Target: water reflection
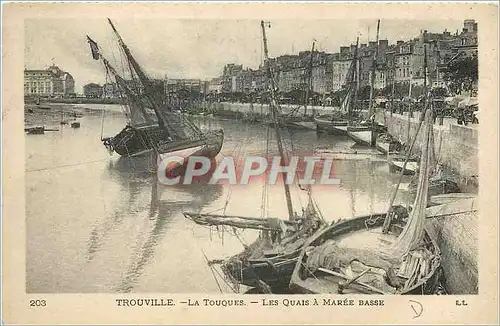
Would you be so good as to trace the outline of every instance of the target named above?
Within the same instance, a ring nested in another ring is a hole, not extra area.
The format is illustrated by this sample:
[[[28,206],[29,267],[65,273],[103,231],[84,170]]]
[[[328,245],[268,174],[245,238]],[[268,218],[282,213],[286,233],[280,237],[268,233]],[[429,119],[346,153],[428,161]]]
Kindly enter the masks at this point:
[[[114,211],[102,221],[96,223],[91,233],[88,241],[87,260],[91,261],[99,252],[99,248],[105,240],[110,231],[115,230],[120,223],[126,218],[134,218],[137,226],[140,230],[136,238],[129,239],[132,249],[130,255],[130,262],[124,271],[122,278],[112,291],[117,292],[130,292],[133,288],[145,267],[155,256],[155,248],[165,234],[168,229],[173,217],[181,214],[185,209],[200,210],[222,196],[222,185],[194,184],[190,185],[166,186],[159,184],[156,176],[152,171],[152,160],[148,158],[121,158],[110,163],[104,173],[103,178],[110,177],[120,185],[120,205],[115,206]],[[149,202],[144,198],[149,193]]]

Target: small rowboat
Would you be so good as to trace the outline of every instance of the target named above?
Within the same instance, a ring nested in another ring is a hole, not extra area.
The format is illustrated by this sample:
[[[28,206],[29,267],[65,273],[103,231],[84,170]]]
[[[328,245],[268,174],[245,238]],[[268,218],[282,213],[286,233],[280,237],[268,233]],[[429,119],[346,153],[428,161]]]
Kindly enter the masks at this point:
[[[390,170],[392,172],[402,172],[405,161],[405,158],[397,156],[393,157],[390,157],[388,161]],[[405,167],[404,168],[403,174],[406,175],[413,175],[417,173],[418,173],[419,167],[418,161],[415,159],[409,159]]]

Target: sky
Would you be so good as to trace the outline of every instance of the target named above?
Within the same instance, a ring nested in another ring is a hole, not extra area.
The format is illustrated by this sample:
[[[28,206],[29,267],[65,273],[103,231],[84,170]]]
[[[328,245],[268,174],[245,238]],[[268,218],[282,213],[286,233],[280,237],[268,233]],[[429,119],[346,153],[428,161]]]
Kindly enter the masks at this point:
[[[137,60],[149,75],[156,78],[190,78],[209,79],[220,76],[225,63],[242,64],[246,67],[257,69],[262,59],[262,38],[259,20],[201,19],[129,19],[112,21]],[[108,22],[104,19],[26,19],[25,24],[25,69],[45,69],[53,63],[71,74],[75,80],[75,91],[81,94],[83,85],[92,82],[103,84],[106,80],[102,64],[92,59],[90,49],[86,39],[86,34],[99,44],[105,56],[121,72],[121,66],[118,45]],[[315,20],[273,20],[270,28],[266,29],[270,57],[310,50],[312,41],[316,40],[316,49],[333,53],[338,52],[340,46],[354,43],[358,35],[362,44],[369,40],[375,41],[377,20]],[[462,30],[463,20],[382,20],[380,24],[380,39],[388,39],[390,44],[394,43],[398,40],[407,40],[418,36],[421,30],[432,32],[442,32],[446,29],[452,33]]]

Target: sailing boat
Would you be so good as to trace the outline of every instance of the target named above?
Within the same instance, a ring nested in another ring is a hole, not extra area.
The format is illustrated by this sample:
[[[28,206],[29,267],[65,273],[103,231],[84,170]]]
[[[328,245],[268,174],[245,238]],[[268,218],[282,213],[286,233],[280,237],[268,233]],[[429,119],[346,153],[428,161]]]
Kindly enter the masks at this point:
[[[101,139],[104,145],[110,153],[116,152],[123,157],[143,156],[157,150],[159,159],[163,159],[167,156],[177,156],[188,157],[192,155],[214,157],[221,151],[224,135],[222,129],[214,132],[202,132],[187,116],[175,112],[170,107],[163,105],[163,95],[154,84],[135,59],[127,46],[122,39],[112,22],[108,19],[110,25],[118,40],[120,48],[126,59],[130,73],[131,80],[125,80],[102,54],[101,48],[87,35],[87,39],[91,49],[93,59],[102,61],[107,75],[111,75],[126,101],[126,115],[128,119],[127,125],[115,137],[106,137]]]
[[[325,131],[328,133],[338,135],[347,135],[348,126],[351,124],[353,113],[353,107],[357,99],[357,86],[359,75],[357,72],[358,56],[357,52],[358,52],[359,37],[358,36],[356,43],[355,51],[347,74],[345,86],[346,86],[346,92],[341,102],[340,111],[333,110],[331,119],[322,118],[318,117],[313,120],[316,122],[318,132]]]
[[[296,260],[305,241],[317,230],[325,224],[315,203],[312,198],[310,188],[308,192],[309,201],[301,216],[295,213],[293,208],[289,185],[283,182],[288,214],[288,220],[267,217],[263,218],[257,218],[184,212],[185,217],[201,225],[229,226],[244,229],[256,229],[261,231],[260,236],[241,253],[229,258],[210,262],[210,264],[219,264],[226,277],[234,283],[257,288],[261,291],[267,293],[271,292],[275,289],[288,285]],[[265,65],[268,77],[271,97],[270,106],[278,148],[282,162],[288,162],[284,152],[282,136],[283,121],[279,119],[279,109],[275,94],[275,83],[269,62],[267,42],[265,27],[265,22],[261,20],[261,26],[263,37],[265,61]]]
[[[376,143],[377,133],[386,129],[384,127],[375,122],[374,115],[374,110],[373,106],[374,102],[374,84],[376,76],[376,69],[378,53],[379,34],[380,24],[380,20],[378,20],[377,25],[376,48],[373,57],[371,75],[370,95],[368,115],[368,121],[364,121],[360,122],[358,126],[351,126],[352,122],[352,117],[350,117],[350,125],[347,132],[348,136],[352,139],[358,144],[365,146],[375,147]],[[359,79],[359,72],[358,74],[358,81]],[[357,46],[356,47],[356,54],[357,52]]]
[[[433,154],[431,143],[433,126],[432,119],[432,109],[428,109],[428,99],[417,132],[425,121],[423,137],[425,142],[422,149],[418,189],[413,208],[408,219],[398,216],[391,211],[398,187],[397,186],[389,205],[390,209],[387,214],[369,215],[341,221],[329,227],[319,231],[304,245],[294,269],[290,284],[292,291],[300,293],[338,293],[361,294],[432,294],[438,284],[441,258],[438,246],[425,229],[426,210],[428,195],[428,176],[432,166]]]

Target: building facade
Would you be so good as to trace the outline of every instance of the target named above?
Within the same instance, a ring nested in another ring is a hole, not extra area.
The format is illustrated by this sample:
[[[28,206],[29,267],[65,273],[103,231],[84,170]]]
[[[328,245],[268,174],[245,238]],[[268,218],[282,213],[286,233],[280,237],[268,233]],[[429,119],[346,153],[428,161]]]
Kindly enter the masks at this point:
[[[103,94],[103,88],[101,85],[93,83],[90,83],[83,86],[83,93],[86,98],[102,98]]]
[[[204,83],[199,79],[178,79],[168,78],[166,75],[163,82],[164,90],[165,94],[176,92],[180,90],[186,90],[196,92],[203,92],[204,87]]]
[[[63,71],[57,66],[54,65],[45,70],[32,70],[24,69],[24,95],[27,96],[56,97],[65,97],[74,96],[75,92],[74,88],[75,84],[73,77],[67,72]]]
[[[208,93],[214,94],[218,94],[222,92],[222,83],[221,78],[214,78],[210,80],[208,86]]]
[[[385,89],[393,84],[407,87],[411,85],[422,86],[425,80],[432,87],[445,87],[445,82],[443,76],[443,72],[449,63],[463,56],[477,56],[477,23],[473,20],[465,20],[462,31],[452,34],[446,30],[441,33],[430,33],[424,29],[416,38],[408,40],[399,40],[394,44],[389,44],[389,40],[385,39],[360,44],[357,50],[358,59],[355,65],[356,70],[359,74],[359,88],[370,87],[374,61],[376,65],[374,83],[374,89]],[[338,53],[314,52],[313,57],[313,62],[311,74],[312,80],[312,89],[315,93],[327,94],[341,90],[345,86],[350,68],[353,64],[354,54],[356,50],[356,45],[352,44],[348,46],[341,46]],[[309,88],[309,69],[311,62],[311,51],[303,51],[296,55],[284,55],[269,59],[276,85],[280,92],[285,93],[296,90],[305,90]],[[267,78],[266,73],[262,66],[256,70],[244,69],[241,65],[227,64],[224,69],[220,82],[221,92],[232,92],[245,93],[266,90]],[[424,47],[427,54],[427,76],[424,76]],[[378,56],[374,58],[376,52]]]
[[[120,97],[120,93],[118,88],[116,84],[112,83],[107,83],[102,86],[103,94],[102,93],[103,98],[112,99],[116,99]]]

